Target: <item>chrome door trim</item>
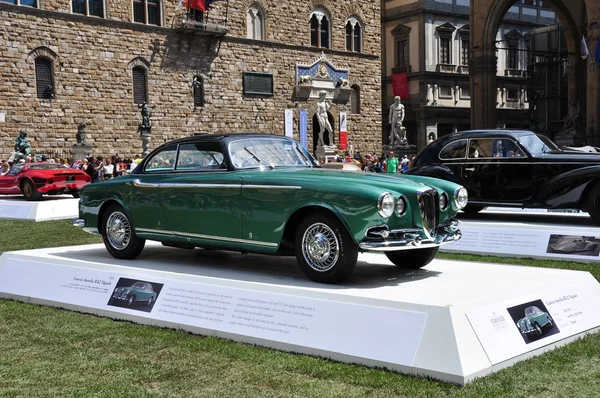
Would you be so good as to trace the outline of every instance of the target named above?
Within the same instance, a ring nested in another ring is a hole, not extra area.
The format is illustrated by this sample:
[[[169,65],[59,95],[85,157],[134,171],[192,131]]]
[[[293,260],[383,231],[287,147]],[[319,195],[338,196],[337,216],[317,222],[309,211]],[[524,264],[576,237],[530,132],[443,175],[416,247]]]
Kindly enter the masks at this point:
[[[136,232],[147,233],[157,234],[164,235],[168,235],[172,236],[175,234],[171,231],[165,230],[159,230],[147,228],[136,228]]]
[[[274,247],[278,247],[278,243],[258,241],[249,240],[236,238],[225,237],[219,236],[215,236],[200,234],[195,234],[176,231],[175,230],[175,234],[184,237],[188,237],[202,239],[212,240],[216,240],[228,242],[248,244],[263,246]]]

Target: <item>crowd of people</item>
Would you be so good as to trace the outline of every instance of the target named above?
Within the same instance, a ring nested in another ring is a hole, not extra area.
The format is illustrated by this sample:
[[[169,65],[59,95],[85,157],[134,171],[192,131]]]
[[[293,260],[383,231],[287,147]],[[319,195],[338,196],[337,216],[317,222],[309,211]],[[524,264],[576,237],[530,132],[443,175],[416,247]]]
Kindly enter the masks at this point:
[[[413,159],[414,155],[403,155],[402,158],[397,158],[393,151],[388,154],[382,153],[381,155],[371,154],[362,155],[358,152],[353,156],[347,152],[345,158],[341,159],[338,157],[337,161],[346,162],[353,162],[360,165],[361,170],[365,172],[388,173],[405,173],[409,168]]]
[[[92,182],[100,182],[132,172],[142,159],[139,153],[134,159],[123,159],[117,156],[106,157],[98,156],[90,156],[80,160],[76,160],[61,158],[57,159],[49,158],[43,154],[39,159],[31,155],[27,156],[25,159],[21,159],[19,163],[56,163],[72,169],[78,169],[83,171],[90,176]],[[2,160],[0,163],[0,176],[6,175],[10,171],[11,164],[7,161]]]

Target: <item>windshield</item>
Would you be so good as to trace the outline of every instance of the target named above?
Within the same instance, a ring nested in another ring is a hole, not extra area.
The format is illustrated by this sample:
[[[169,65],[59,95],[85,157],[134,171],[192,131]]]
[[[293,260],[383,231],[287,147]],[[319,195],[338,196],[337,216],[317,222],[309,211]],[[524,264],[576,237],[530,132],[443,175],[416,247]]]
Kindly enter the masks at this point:
[[[542,135],[530,134],[519,136],[519,141],[527,150],[532,156],[540,155],[546,153],[554,151],[560,151],[560,149],[548,138]]]
[[[61,164],[55,163],[34,163],[36,164],[31,164],[28,169],[37,170],[49,170],[60,169],[64,169],[69,168],[66,166]]]
[[[145,287],[145,283],[139,282],[137,282],[132,285],[132,288],[144,289]]]
[[[534,306],[530,307],[527,307],[525,310],[525,315],[528,316],[529,316],[533,315],[537,313],[541,313],[542,311],[538,308]]]
[[[230,157],[235,168],[249,168],[266,167],[270,168],[279,167],[316,167],[317,164],[312,156],[302,147],[295,141],[276,138],[261,137],[236,140],[229,144],[229,149]]]

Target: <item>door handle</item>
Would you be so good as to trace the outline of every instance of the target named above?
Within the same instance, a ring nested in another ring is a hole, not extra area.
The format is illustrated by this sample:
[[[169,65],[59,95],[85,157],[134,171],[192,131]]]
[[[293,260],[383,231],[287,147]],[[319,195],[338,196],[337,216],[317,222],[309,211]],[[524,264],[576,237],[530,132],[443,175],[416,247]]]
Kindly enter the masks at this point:
[[[474,166],[473,168],[465,168],[465,171],[475,171],[475,170]]]

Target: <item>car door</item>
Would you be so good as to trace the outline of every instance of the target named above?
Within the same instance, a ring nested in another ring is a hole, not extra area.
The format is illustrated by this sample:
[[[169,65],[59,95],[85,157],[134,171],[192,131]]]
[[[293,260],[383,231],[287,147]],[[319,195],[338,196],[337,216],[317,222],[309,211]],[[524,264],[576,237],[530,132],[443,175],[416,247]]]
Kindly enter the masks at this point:
[[[19,187],[16,186],[17,174],[22,170],[25,165],[24,164],[20,165],[14,165],[5,176],[0,176],[0,194],[10,194],[19,193]]]
[[[463,169],[463,180],[468,183],[467,189],[475,194],[469,198],[475,201],[480,201],[491,204],[495,203],[520,205],[532,196],[531,168],[527,167],[527,158],[525,154],[514,140],[504,137],[489,138],[470,138],[469,143],[468,156]]]
[[[130,176],[131,180],[129,184],[131,190],[127,198],[128,210],[137,232],[144,237],[161,240],[175,239],[172,233],[168,228],[167,218],[159,194],[159,188],[162,182],[168,175],[173,173],[177,152],[177,145],[171,145],[160,150],[142,163],[142,169],[140,173],[136,173]]]
[[[468,181],[462,181],[464,163],[466,160],[467,145],[468,141],[467,139],[458,139],[460,140],[453,141],[444,146],[440,151],[439,155],[439,159],[451,172],[454,176],[454,182],[459,183],[469,189],[468,185]],[[471,199],[471,192],[469,192],[469,196]]]
[[[234,172],[228,172],[219,142],[198,141],[193,143],[180,144],[176,170],[161,183],[160,194],[168,220],[169,228],[178,236],[180,241],[201,246],[239,247],[241,235],[241,178]]]

